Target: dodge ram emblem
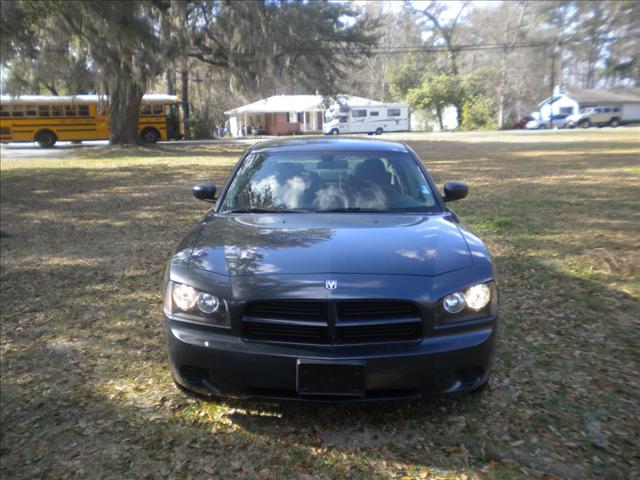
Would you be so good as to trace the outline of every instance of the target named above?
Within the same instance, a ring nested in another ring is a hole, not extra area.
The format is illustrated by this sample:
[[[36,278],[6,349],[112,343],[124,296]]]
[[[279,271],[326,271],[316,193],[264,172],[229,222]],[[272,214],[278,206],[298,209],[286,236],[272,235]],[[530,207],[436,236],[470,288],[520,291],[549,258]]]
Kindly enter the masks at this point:
[[[330,290],[334,290],[337,288],[338,284],[339,283],[335,280],[326,280],[325,283],[325,289]]]

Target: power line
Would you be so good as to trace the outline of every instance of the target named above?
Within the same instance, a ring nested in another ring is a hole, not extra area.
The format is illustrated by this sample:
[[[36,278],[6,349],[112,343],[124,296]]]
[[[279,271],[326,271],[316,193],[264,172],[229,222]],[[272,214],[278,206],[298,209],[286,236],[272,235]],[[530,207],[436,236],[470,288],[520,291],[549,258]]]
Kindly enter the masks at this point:
[[[314,54],[322,54],[327,53],[327,50],[333,50],[333,53],[349,55],[351,54],[360,55],[400,54],[407,53],[436,53],[452,51],[473,51],[536,48],[544,48],[574,43],[581,43],[583,40],[567,40],[563,41],[555,40],[550,41],[532,42],[482,44],[463,44],[450,47],[445,45],[431,46],[421,46],[423,45],[400,47],[375,47],[371,48],[361,47],[349,47],[339,48],[333,47],[300,49],[288,50],[283,53]],[[628,36],[608,37],[601,40],[608,43],[626,39],[640,39],[640,35],[632,35]]]

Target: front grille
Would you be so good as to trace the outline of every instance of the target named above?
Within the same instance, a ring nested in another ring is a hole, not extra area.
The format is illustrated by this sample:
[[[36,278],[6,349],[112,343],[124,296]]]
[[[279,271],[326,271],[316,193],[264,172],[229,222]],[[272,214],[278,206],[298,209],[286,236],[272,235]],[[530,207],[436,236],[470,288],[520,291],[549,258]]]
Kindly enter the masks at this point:
[[[295,302],[283,301],[281,302],[257,302],[249,305],[246,312],[246,316],[254,316],[263,318],[286,319],[321,319],[323,315],[322,302]]]
[[[345,342],[352,341],[371,341],[375,340],[386,341],[401,340],[418,338],[421,332],[421,324],[417,322],[411,323],[376,325],[363,325],[337,328],[337,339]]]
[[[419,315],[415,305],[407,302],[379,301],[364,302],[362,301],[349,301],[347,302],[342,302],[338,304],[338,314],[339,318],[352,319],[391,318],[406,317],[418,317]]]
[[[338,344],[377,343],[419,340],[422,335],[422,319],[415,304],[401,301],[359,301],[322,302],[270,301],[254,302],[246,307],[243,322],[243,337],[248,340],[308,344]]]
[[[299,325],[294,325],[254,322],[247,321],[244,325],[244,335],[248,338],[266,340],[273,340],[286,342],[303,343],[327,343],[327,327],[319,327]]]

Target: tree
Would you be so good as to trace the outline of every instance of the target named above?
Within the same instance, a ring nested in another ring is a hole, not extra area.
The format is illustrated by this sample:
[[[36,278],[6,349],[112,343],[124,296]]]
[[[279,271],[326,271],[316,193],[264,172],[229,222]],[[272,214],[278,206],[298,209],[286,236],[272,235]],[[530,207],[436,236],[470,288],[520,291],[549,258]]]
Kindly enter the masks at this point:
[[[5,89],[14,94],[25,92],[39,94],[43,86],[49,94],[56,95],[66,93],[95,91],[97,78],[94,71],[90,66],[85,52],[62,30],[55,28],[50,17],[43,17],[33,10],[36,5],[8,1],[1,3],[2,14],[0,19],[1,27],[2,50],[1,57],[7,73],[5,80]]]
[[[345,48],[361,48],[361,55],[366,55],[371,46],[375,44],[377,36],[374,32],[378,22],[361,15],[349,5],[339,3],[271,1],[249,2],[211,2],[203,0],[195,2],[193,22],[193,51],[190,55],[210,65],[228,71],[229,90],[255,98],[272,95],[279,91],[287,90],[291,93],[316,90],[323,94],[333,94],[337,82],[344,73],[344,68],[355,63],[353,56],[340,54]]]
[[[448,67],[447,72],[454,77],[459,77],[460,73],[458,61],[459,51],[456,45],[455,38],[460,20],[465,9],[470,2],[468,1],[463,2],[455,15],[448,20],[445,20],[445,13],[448,9],[446,2],[431,1],[425,8],[415,10],[421,13],[431,25],[430,33],[432,45],[437,45],[440,41],[445,43],[448,60]],[[460,122],[462,110],[461,104],[457,102],[453,104],[455,106],[458,119]],[[414,9],[412,2],[406,1]]]
[[[166,37],[162,35],[162,28],[169,28],[169,4],[165,2],[138,0],[127,2],[125,9],[120,1],[87,2],[86,1],[56,2],[51,10],[51,15],[70,33],[82,42],[95,65],[109,95],[109,111],[111,123],[111,131],[110,140],[112,144],[136,144],[141,142],[138,132],[138,117],[141,100],[149,82],[162,72],[165,61],[176,52],[170,43],[164,41]]]
[[[409,104],[413,109],[422,110],[428,112],[432,109],[434,109],[439,122],[440,128],[444,130],[443,113],[446,106],[453,105],[461,105],[462,100],[464,95],[458,77],[453,75],[439,74],[425,78],[420,86],[416,88],[409,89],[407,93],[407,100]]]

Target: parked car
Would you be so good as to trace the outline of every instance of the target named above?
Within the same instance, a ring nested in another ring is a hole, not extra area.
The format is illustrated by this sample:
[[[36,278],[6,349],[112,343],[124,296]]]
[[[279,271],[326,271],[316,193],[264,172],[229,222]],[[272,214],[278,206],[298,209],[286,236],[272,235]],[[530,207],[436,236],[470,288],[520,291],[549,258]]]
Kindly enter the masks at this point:
[[[522,129],[527,128],[527,124],[535,119],[534,117],[530,115],[526,115],[520,119],[515,122],[514,121],[513,128],[516,129]]]
[[[551,116],[551,118],[543,119],[541,118],[532,120],[526,124],[526,129],[544,129],[561,128],[565,128],[567,125],[566,120],[567,122],[568,115],[564,114],[556,114]]]
[[[356,401],[416,399],[428,393],[453,394],[482,389],[489,380],[498,320],[498,295],[492,259],[483,243],[448,207],[450,202],[467,197],[468,185],[458,181],[446,182],[443,196],[414,151],[402,143],[349,138],[320,138],[262,142],[251,147],[242,157],[216,200],[216,188],[211,182],[193,187],[195,198],[216,203],[179,244],[168,264],[164,281],[164,325],[172,374],[179,387],[199,394],[312,401]]]
[[[601,126],[608,125],[615,128],[622,123],[623,116],[622,107],[617,106],[613,107],[592,107],[582,108],[577,114],[571,115],[568,119],[568,126],[572,128],[578,126],[582,128],[588,128],[591,126]]]

